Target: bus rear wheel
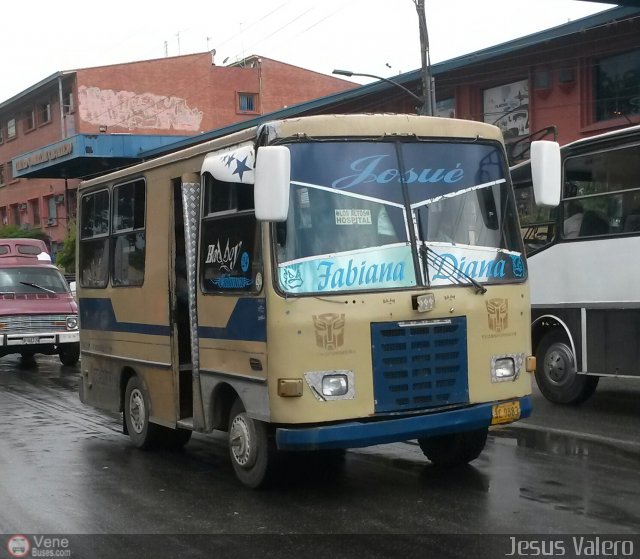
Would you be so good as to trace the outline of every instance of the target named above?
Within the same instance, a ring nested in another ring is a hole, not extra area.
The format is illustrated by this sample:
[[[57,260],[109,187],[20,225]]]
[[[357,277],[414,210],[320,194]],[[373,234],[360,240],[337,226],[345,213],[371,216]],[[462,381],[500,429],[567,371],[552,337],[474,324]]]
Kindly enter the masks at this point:
[[[552,402],[559,404],[577,405],[587,400],[595,391],[598,383],[599,377],[578,374],[576,370],[576,360],[564,334],[556,330],[547,333],[541,341],[536,352],[537,366],[535,376],[537,385],[544,396]]]
[[[276,453],[275,443],[270,439],[267,426],[264,422],[257,421],[248,416],[240,399],[236,399],[231,409],[228,432],[228,438],[229,452],[234,471],[239,480],[246,486],[252,488],[258,488],[267,484],[274,468],[275,457]]]
[[[485,446],[488,433],[488,428],[482,428],[482,429],[432,437],[426,437],[417,439],[421,449],[427,458],[436,466],[446,466],[451,467],[464,465],[479,457]]]
[[[128,381],[125,393],[124,406],[124,414],[127,430],[130,437],[135,446],[142,449],[150,448],[156,445],[159,439],[160,426],[150,423],[149,419],[150,407],[150,401],[146,389],[141,381],[137,376],[133,376]]]
[[[62,364],[67,366],[71,366],[75,365],[78,361],[80,356],[80,347],[79,343],[69,343],[67,344],[63,344],[59,346],[58,351],[59,357]]]

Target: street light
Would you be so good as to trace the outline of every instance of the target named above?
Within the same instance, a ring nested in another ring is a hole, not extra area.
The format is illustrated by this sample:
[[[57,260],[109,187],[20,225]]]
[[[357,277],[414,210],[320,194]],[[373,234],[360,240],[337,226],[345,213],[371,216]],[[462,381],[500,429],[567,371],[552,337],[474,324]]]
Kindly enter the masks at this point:
[[[361,73],[353,72],[348,70],[334,69],[332,73],[338,75],[349,77],[357,76],[362,77],[368,77],[381,80],[391,84],[396,87],[399,88],[408,94],[414,99],[420,103],[420,107],[422,107],[424,102],[423,98],[420,97],[404,86],[390,79],[375,75],[365,73]]]

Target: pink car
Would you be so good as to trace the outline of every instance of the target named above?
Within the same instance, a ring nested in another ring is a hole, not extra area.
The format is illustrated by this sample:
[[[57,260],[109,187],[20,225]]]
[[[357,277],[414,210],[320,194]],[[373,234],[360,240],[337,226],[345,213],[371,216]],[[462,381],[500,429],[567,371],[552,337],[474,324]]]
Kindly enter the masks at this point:
[[[62,273],[52,263],[44,240],[25,239],[0,239],[0,357],[18,352],[27,361],[36,353],[47,354],[57,354],[64,365],[74,365],[80,357],[77,304]]]

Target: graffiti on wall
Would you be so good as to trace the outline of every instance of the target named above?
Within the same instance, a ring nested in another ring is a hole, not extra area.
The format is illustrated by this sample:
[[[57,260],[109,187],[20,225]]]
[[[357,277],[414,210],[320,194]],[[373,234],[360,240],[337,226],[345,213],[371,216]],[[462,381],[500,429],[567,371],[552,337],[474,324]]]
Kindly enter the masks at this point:
[[[137,129],[148,129],[177,130],[195,132],[199,130],[203,115],[202,111],[188,107],[185,99],[173,96],[165,96],[148,93],[138,93],[127,91],[117,91],[95,87],[80,86],[78,90],[79,102],[79,110],[81,119],[92,124],[126,128],[130,130]]]

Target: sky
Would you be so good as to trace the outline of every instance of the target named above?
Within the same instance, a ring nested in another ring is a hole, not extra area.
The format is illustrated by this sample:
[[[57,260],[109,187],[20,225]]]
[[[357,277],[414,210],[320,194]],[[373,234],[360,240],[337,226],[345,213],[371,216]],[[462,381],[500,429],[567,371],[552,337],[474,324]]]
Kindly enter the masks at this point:
[[[337,68],[387,77],[418,69],[421,65],[418,17],[413,0],[179,0],[175,2],[150,2],[146,0],[113,0],[103,3],[69,0],[61,4],[37,0],[24,4],[17,2],[3,2],[2,9],[0,103],[59,71],[152,59],[215,50],[215,63],[221,65],[255,54],[326,74]],[[431,63],[440,62],[562,24],[613,7],[606,4],[574,0],[536,0],[527,3],[510,0],[425,0]],[[370,79],[352,78],[360,83],[369,83]]]

